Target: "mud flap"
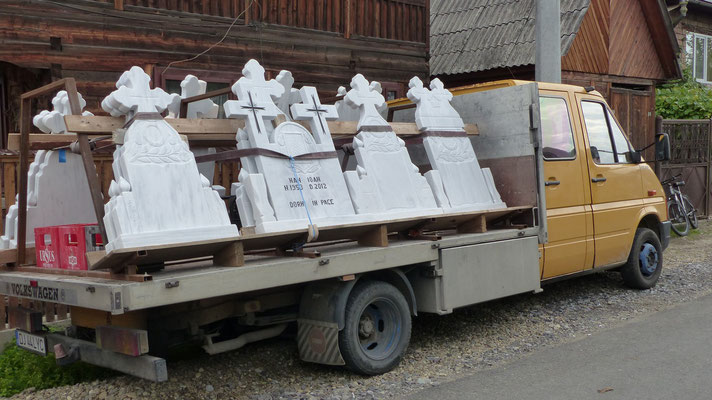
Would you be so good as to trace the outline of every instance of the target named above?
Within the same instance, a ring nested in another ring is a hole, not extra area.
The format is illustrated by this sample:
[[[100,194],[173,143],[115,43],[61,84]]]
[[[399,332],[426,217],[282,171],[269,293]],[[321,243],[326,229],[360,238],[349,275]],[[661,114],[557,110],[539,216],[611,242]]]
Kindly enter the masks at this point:
[[[300,357],[303,361],[329,365],[345,365],[345,362],[341,355],[338,342],[339,328],[337,323],[331,322],[318,321],[300,318],[298,321],[298,345]]]

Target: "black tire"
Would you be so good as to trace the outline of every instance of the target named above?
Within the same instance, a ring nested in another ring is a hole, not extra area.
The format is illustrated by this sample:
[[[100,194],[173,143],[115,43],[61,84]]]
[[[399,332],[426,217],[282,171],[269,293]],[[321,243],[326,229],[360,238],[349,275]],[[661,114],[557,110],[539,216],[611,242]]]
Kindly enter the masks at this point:
[[[376,375],[390,371],[399,363],[408,347],[411,333],[411,316],[407,301],[399,290],[390,284],[379,281],[367,281],[357,285],[350,294],[345,311],[345,328],[339,332],[339,344],[341,353],[346,363],[347,368],[357,373],[365,375]]]
[[[679,203],[675,200],[669,200],[668,203],[668,218],[671,222],[671,227],[673,232],[680,236],[686,236],[689,232],[689,222]]]
[[[692,204],[688,196],[683,194],[683,199],[689,222],[692,229],[697,229],[699,226],[697,214],[695,207]]]
[[[631,251],[627,263],[620,270],[624,283],[631,288],[640,289],[648,289],[654,287],[660,276],[663,265],[663,253],[661,244],[659,239],[655,232],[647,228],[638,228],[636,232]]]

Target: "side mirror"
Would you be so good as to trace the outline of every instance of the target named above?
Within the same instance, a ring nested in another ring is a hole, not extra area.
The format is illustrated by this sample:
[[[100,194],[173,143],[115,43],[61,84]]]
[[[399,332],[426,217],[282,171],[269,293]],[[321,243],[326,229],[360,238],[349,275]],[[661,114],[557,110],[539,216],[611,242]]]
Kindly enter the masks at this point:
[[[656,135],[655,148],[655,161],[669,161],[671,158],[671,149],[669,135],[666,133],[660,133]]]
[[[630,158],[631,162],[637,164],[641,163],[642,159],[641,152],[636,150],[632,150],[629,154],[630,154]]]
[[[592,160],[600,160],[600,157],[599,152],[596,146],[591,146],[590,148]]]

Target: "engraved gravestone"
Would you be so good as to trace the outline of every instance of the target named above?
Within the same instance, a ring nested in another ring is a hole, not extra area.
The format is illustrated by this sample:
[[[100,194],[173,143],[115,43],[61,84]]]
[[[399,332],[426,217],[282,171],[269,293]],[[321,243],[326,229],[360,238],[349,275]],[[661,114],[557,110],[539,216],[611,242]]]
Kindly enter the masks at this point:
[[[357,161],[356,171],[345,171],[346,181],[356,212],[360,214],[386,214],[387,218],[420,216],[443,213],[437,206],[433,193],[426,180],[411,161],[403,140],[397,137],[388,123],[377,110],[385,105],[385,100],[380,91],[380,86],[377,82],[369,83],[360,73],[351,80],[351,89],[344,97],[345,104],[359,110],[358,133],[353,140],[354,153]]]
[[[127,116],[128,127],[124,137],[124,144],[115,150],[113,166],[114,178],[109,188],[110,200],[105,206],[104,222],[107,230],[107,251],[124,248],[238,237],[237,228],[230,223],[224,203],[216,192],[210,188],[210,182],[198,172],[194,157],[178,134],[160,115],[172,101],[172,97],[161,89],[150,89],[148,76],[140,67],[133,67],[128,71],[124,72],[117,83],[117,89],[102,101],[102,108],[113,116]]]
[[[322,105],[314,87],[303,87],[298,91],[302,103],[290,106],[293,120],[309,121],[311,132],[297,122],[284,122],[271,129],[273,123],[280,111],[272,99],[282,98],[285,87],[275,80],[265,81],[264,70],[256,60],[250,60],[243,69],[243,77],[232,87],[239,100],[226,102],[225,109],[229,118],[239,117],[246,120],[246,127],[238,133],[238,149],[255,149],[254,155],[242,158],[243,168],[239,176],[240,182],[234,186],[233,191],[237,197],[241,220],[245,226],[254,224],[256,232],[270,232],[304,228],[311,224],[323,226],[355,221],[354,212],[335,152],[327,122],[337,117],[334,106]]]
[[[417,76],[409,81],[408,98],[416,104],[415,120],[418,127],[423,133],[423,144],[430,163],[433,169],[425,174],[427,180],[436,196],[437,202],[446,212],[469,211],[502,208],[507,207],[501,200],[494,185],[491,173],[488,169],[481,169],[471,142],[465,133],[463,121],[450,103],[452,95],[437,78],[431,81],[430,89],[424,87],[422,82]]]

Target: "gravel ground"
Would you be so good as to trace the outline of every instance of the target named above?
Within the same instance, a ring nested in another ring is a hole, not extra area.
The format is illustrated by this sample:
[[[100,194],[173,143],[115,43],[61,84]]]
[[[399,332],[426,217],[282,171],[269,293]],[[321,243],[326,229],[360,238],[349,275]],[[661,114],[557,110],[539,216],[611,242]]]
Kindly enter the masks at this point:
[[[657,287],[647,291],[637,291],[624,288],[619,274],[612,272],[597,274],[544,286],[544,293],[522,295],[459,310],[448,316],[421,316],[415,319],[410,349],[398,368],[381,376],[367,378],[351,374],[341,369],[304,363],[299,360],[295,340],[279,339],[254,344],[230,353],[210,357],[206,356],[169,363],[169,382],[157,384],[126,376],[35,392],[29,390],[12,398],[19,399],[241,399],[259,400],[280,399],[369,399],[396,398],[431,385],[436,385],[510,361],[542,348],[577,339],[620,323],[685,302],[712,292],[712,223],[701,221],[701,231],[686,238],[674,238],[665,255],[664,269]]]

